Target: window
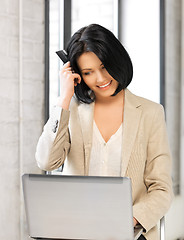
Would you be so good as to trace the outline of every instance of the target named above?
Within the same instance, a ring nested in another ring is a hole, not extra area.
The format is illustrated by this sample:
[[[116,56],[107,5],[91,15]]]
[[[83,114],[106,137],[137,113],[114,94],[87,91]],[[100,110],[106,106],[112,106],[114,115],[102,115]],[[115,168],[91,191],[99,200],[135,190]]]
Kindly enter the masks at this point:
[[[121,41],[125,47],[128,51],[132,60],[134,69],[134,74],[132,82],[129,87],[130,90],[136,94],[154,101],[160,103],[160,23],[159,19],[160,7],[160,1],[158,0],[146,1],[148,0],[141,0],[137,1],[133,0],[123,0],[121,7],[121,17],[122,25],[121,32]]]

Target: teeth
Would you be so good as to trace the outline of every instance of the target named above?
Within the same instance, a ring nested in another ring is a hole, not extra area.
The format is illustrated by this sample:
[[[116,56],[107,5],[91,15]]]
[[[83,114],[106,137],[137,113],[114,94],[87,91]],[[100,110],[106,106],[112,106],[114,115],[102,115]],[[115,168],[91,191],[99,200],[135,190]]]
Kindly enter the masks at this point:
[[[109,85],[110,85],[111,81],[110,82],[102,86],[99,86],[99,88],[103,88]]]

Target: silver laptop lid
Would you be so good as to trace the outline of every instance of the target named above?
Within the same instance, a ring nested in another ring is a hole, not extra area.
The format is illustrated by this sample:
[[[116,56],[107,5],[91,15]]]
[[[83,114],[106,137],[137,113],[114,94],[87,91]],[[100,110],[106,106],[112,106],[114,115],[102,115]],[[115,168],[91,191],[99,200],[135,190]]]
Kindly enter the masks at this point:
[[[134,239],[133,228],[132,201],[131,196],[131,182],[129,178],[115,177],[99,177],[77,176],[39,175],[26,174],[23,177],[23,188],[25,204],[29,235],[33,238],[69,239],[81,239],[128,240]]]

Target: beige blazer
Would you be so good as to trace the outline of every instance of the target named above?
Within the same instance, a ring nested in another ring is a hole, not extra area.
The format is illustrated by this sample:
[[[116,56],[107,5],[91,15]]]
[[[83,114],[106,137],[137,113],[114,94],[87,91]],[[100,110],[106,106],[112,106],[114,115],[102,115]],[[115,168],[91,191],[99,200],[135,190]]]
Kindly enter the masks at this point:
[[[136,96],[126,89],[125,94],[124,120],[123,141],[123,149],[121,169],[121,176],[127,176],[131,178],[132,182],[133,214],[134,216],[146,230],[145,237],[149,240],[155,240],[159,239],[156,225],[159,220],[167,211],[171,203],[172,197],[171,166],[171,160],[167,137],[164,113],[162,106],[158,104],[137,96]],[[73,99],[70,106],[70,111],[63,110],[56,106],[53,111],[50,118],[47,123],[37,145],[36,158],[38,165],[41,169],[49,171],[53,170],[61,166],[65,160],[63,173],[73,175],[88,175],[91,148],[92,140],[94,103],[90,104],[82,104]]]

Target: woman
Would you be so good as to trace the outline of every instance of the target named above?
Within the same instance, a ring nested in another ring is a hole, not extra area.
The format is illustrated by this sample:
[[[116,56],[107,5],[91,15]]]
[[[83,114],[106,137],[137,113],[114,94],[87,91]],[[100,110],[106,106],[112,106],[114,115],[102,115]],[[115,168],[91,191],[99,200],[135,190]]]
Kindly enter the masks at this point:
[[[38,164],[41,169],[49,171],[59,168],[64,163],[63,173],[75,175],[121,176],[126,176],[131,178],[132,182],[132,189],[134,225],[141,224],[146,231],[139,239],[155,240],[158,239],[158,233],[156,225],[159,220],[166,212],[171,204],[172,194],[172,186],[170,174],[171,166],[171,161],[167,138],[163,107],[158,104],[132,94],[127,88],[132,79],[133,71],[132,64],[129,55],[121,44],[111,32],[100,25],[92,24],[77,31],[71,39],[67,47],[68,61],[63,67],[61,71],[60,83],[61,87],[61,95],[58,99],[58,102],[45,126],[37,146],[36,159]]]

